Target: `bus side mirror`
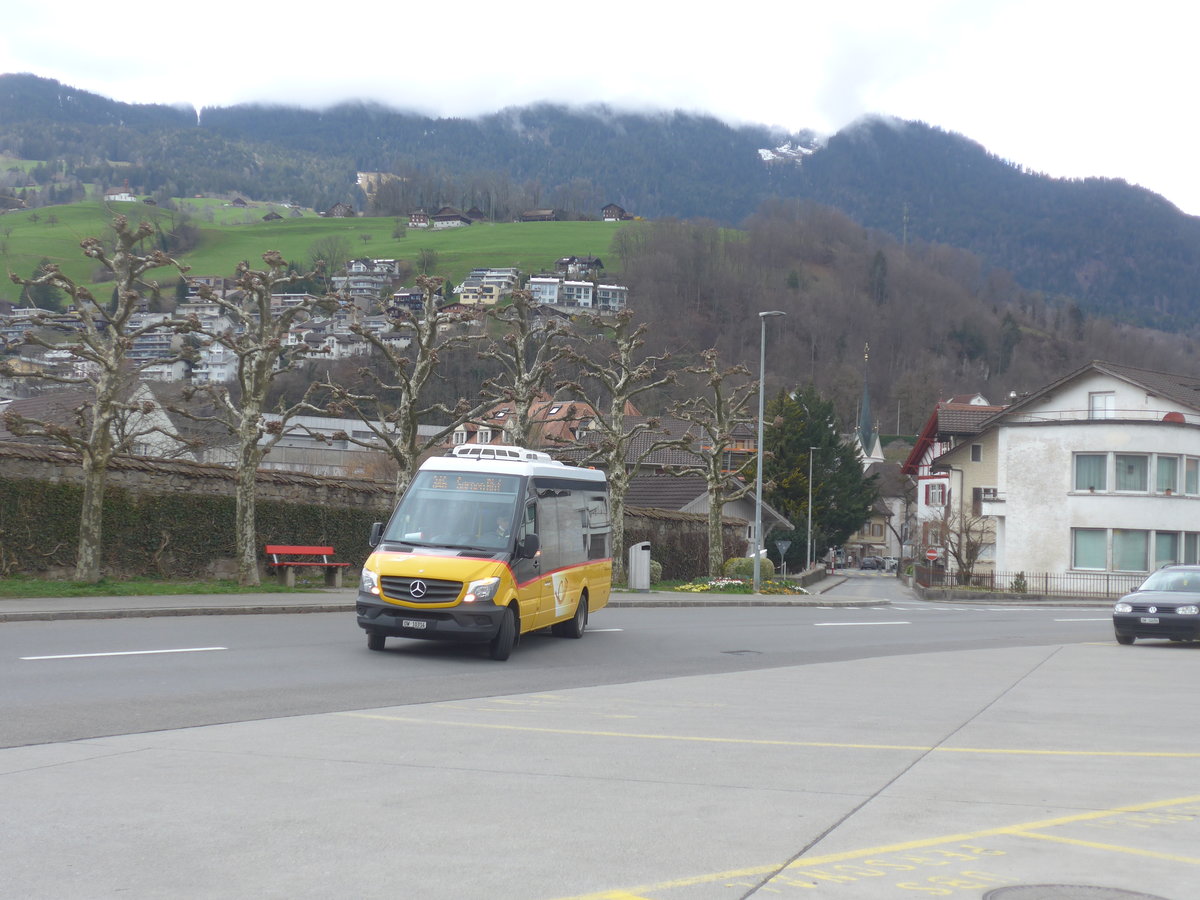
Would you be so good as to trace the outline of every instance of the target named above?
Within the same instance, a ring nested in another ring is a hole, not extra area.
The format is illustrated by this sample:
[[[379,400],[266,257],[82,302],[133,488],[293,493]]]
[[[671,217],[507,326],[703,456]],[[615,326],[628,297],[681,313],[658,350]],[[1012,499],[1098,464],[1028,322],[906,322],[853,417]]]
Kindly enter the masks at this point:
[[[531,559],[537,556],[540,548],[540,540],[538,534],[531,533],[526,535],[519,545],[518,550],[518,554],[520,558],[527,558]]]
[[[381,541],[384,523],[380,522],[376,522],[372,524],[368,541],[370,547],[375,548]]]

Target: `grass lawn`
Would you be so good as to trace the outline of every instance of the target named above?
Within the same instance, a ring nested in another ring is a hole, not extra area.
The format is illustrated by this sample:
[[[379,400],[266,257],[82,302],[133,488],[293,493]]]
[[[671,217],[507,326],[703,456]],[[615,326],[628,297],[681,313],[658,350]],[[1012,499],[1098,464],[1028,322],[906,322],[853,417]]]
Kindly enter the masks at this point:
[[[628,223],[599,222],[489,223],[437,231],[408,228],[401,239],[393,237],[394,218],[325,219],[307,211],[303,217],[291,218],[289,210],[279,209],[282,220],[264,223],[261,219],[272,207],[258,202],[245,209],[227,206],[224,200],[199,199],[178,201],[192,208],[194,222],[202,233],[198,247],[178,257],[193,275],[233,275],[236,264],[243,259],[260,268],[264,252],[276,250],[303,269],[309,265],[309,248],[317,241],[331,237],[344,238],[350,257],[393,258],[415,262],[420,250],[433,250],[439,255],[435,273],[455,285],[474,267],[516,267],[527,273],[553,268],[556,259],[570,255],[597,255],[613,269],[617,268],[610,251],[614,234]],[[81,254],[79,244],[86,237],[104,235],[114,215],[123,213],[133,222],[171,217],[168,211],[138,203],[82,203],[8,212],[0,220],[0,267],[28,278],[44,257],[58,264],[66,274],[102,297],[112,285],[89,285],[97,266]],[[21,288],[5,277],[0,282],[0,299],[18,300]],[[173,268],[147,273],[166,287],[178,280]]]
[[[123,596],[201,594],[290,593],[324,587],[323,574],[308,578],[298,575],[295,589],[285,588],[273,580],[264,580],[261,585],[253,587],[241,587],[234,581],[223,580],[201,581],[178,581],[143,578],[121,579],[104,579],[95,584],[17,576],[0,578],[0,598]],[[347,577],[347,585],[354,580]]]

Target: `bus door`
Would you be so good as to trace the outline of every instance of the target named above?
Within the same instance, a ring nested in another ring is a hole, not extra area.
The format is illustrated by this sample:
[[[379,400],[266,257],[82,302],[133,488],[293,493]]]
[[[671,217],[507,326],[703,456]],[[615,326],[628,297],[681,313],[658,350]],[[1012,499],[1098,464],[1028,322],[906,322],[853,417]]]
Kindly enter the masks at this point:
[[[544,594],[548,593],[552,596],[552,579],[544,564],[544,555],[541,549],[533,558],[514,558],[512,568],[517,585],[521,620],[526,631],[540,627],[540,611],[545,607]],[[531,497],[526,504],[516,534],[516,546],[520,547],[527,534],[538,534],[541,541],[537,500]]]

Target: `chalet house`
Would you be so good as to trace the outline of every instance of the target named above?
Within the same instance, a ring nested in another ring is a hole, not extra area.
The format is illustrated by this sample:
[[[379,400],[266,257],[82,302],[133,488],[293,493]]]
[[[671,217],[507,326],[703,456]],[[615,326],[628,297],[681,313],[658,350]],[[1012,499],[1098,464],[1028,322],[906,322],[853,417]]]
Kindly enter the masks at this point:
[[[971,438],[932,460],[958,487],[958,504],[969,504],[994,522],[996,570],[1001,573],[1069,573],[1078,578],[1092,575],[1099,580],[1127,574],[1134,583],[1147,573],[1170,563],[1200,564],[1200,377],[1094,361],[990,414]]]
[[[614,203],[610,203],[603,208],[601,214],[604,221],[623,221],[633,219],[622,207]]]
[[[350,217],[355,217],[355,212],[352,206],[344,202],[336,203],[322,214],[325,217],[341,218]]]
[[[473,206],[467,211],[466,216],[473,222],[479,222],[486,221],[486,215],[477,206]]]
[[[423,210],[418,210],[410,213],[408,227],[415,228],[428,228],[430,224],[429,215]]]
[[[273,210],[262,217],[262,221],[267,222],[283,220],[283,216],[274,211]]]
[[[104,194],[104,202],[137,202],[137,197],[129,190],[128,183],[124,187],[120,188],[106,190]]]
[[[567,277],[578,278],[588,278],[599,273],[605,267],[600,257],[590,256],[567,256],[557,260],[555,266],[556,271]]]
[[[531,222],[554,221],[558,221],[558,216],[556,211],[552,209],[534,209],[523,212],[519,217],[519,222]]]
[[[902,468],[904,474],[916,480],[916,533],[911,537],[918,550],[942,545],[940,534],[948,514],[947,509],[951,487],[951,471],[933,468],[934,461],[958,445],[966,443],[975,444],[983,422],[1005,408],[991,404],[980,394],[955,396],[938,403],[923,427],[912,450]],[[977,456],[983,453],[981,447],[971,452]]]
[[[462,227],[471,225],[472,221],[460,211],[451,207],[443,207],[431,217],[433,230]]]
[[[231,203],[230,205],[237,208],[247,208],[248,204],[244,198],[240,197],[236,197]]]

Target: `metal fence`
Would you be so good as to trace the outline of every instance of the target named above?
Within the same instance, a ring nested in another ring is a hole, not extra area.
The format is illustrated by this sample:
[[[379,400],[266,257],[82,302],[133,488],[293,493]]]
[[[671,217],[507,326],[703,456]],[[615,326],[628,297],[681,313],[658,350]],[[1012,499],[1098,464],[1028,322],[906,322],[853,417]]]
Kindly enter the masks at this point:
[[[1049,597],[1117,598],[1136,589],[1146,578],[1148,574],[1003,572],[989,570],[973,572],[968,579],[965,574],[939,567],[915,566],[914,571],[915,582],[923,587],[1008,593]]]

